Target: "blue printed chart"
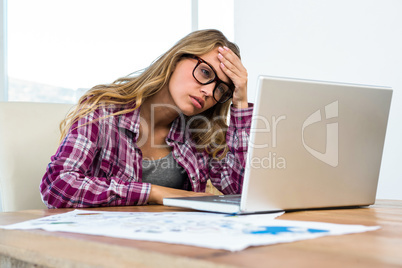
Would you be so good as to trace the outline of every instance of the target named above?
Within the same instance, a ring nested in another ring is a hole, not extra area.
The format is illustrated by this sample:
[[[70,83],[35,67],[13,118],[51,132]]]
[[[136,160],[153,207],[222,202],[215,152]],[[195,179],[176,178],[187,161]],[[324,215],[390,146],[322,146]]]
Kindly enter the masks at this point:
[[[197,212],[161,212],[157,213],[145,212],[118,212],[75,210],[70,212],[0,227],[7,229],[42,229],[48,231],[72,232],[93,235],[107,236],[120,238],[161,242],[188,245],[233,251],[239,251],[251,246],[269,245],[279,243],[284,243],[332,235],[340,235],[378,230],[379,226],[346,225],[317,222],[293,221],[274,219],[284,213],[232,216],[220,214]]]

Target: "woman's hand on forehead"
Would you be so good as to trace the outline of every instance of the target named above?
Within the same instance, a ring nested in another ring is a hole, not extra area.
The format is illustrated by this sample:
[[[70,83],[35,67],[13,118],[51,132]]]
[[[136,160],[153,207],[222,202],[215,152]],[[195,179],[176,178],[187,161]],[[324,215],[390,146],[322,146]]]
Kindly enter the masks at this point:
[[[248,74],[246,69],[243,65],[240,59],[233,51],[226,47],[218,47],[219,54],[218,52],[218,58],[220,62],[220,67],[223,72],[230,78],[235,88],[233,94],[233,106],[236,108],[248,108],[247,92],[247,88]]]

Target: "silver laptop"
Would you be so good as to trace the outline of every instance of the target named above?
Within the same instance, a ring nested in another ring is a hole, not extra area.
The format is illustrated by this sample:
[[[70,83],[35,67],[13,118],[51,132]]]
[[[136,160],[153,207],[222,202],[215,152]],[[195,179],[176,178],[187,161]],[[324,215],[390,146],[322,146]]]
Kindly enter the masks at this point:
[[[363,206],[373,204],[375,200],[392,93],[391,88],[296,79],[260,76],[255,100],[243,187],[241,195],[234,195],[180,198],[164,198],[164,205],[184,207],[200,210],[227,213],[248,213],[332,207]]]

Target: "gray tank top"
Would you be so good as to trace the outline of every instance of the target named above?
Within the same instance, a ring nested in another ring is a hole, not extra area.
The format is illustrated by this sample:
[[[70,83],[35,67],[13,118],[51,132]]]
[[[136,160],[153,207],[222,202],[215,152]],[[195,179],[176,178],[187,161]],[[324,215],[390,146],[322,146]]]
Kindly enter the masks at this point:
[[[144,158],[142,164],[142,182],[145,182],[157,185],[178,189],[182,189],[184,184],[188,177],[185,169],[178,164],[173,157],[172,152],[170,152],[167,156],[160,159],[154,160]]]

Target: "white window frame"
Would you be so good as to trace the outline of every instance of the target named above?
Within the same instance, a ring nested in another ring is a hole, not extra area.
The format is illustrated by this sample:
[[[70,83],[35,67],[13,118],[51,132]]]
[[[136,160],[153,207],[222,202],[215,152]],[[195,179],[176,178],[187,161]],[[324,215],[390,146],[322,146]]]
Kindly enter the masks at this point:
[[[194,31],[198,30],[198,12],[199,14],[198,7],[198,0],[192,0],[191,5],[192,13],[191,15],[192,31]]]
[[[8,101],[8,83],[7,60],[7,0],[0,0],[0,56],[0,101]]]

